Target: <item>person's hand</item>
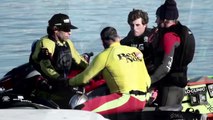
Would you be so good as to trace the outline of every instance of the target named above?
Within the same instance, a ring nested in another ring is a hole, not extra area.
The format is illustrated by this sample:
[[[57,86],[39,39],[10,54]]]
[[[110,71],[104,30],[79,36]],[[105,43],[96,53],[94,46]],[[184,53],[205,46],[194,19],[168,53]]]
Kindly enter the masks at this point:
[[[41,76],[37,76],[36,79],[36,84],[35,85],[36,89],[44,91],[51,91],[52,90],[52,86],[48,83],[48,80]]]
[[[158,90],[155,88],[151,89],[149,89],[147,94],[149,94],[149,98],[147,102],[149,105],[150,105],[155,102],[155,101],[157,98],[158,94]]]
[[[51,91],[52,90],[52,86],[49,84],[48,84],[47,80],[40,80],[39,82],[38,80],[37,87],[39,90],[47,91]]]
[[[68,78],[65,78],[64,76],[60,76],[55,80],[57,85],[63,87],[67,87],[68,85]]]

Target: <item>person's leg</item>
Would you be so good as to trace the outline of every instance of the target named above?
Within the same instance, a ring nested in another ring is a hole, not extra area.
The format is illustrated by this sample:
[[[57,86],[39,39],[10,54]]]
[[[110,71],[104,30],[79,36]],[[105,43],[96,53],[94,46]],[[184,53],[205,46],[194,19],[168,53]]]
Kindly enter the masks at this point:
[[[139,111],[143,109],[145,105],[145,96],[134,96],[134,97],[128,94],[120,94],[114,93],[109,95],[95,98],[86,102],[83,107],[82,110],[86,110],[96,112],[104,115],[109,114],[125,112],[130,112]]]
[[[109,95],[110,94],[109,89],[106,84],[104,85],[103,85],[88,93],[88,98],[91,99],[101,96]]]
[[[178,87],[174,86],[170,86],[172,87],[165,87],[163,88],[162,101],[162,106],[169,106],[176,105],[180,105],[184,96],[185,89],[183,88]]]

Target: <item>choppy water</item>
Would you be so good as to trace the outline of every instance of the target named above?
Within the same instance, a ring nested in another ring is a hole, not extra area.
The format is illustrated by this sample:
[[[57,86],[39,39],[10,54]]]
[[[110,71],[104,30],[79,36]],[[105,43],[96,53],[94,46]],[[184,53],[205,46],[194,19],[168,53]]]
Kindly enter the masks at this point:
[[[99,37],[100,30],[105,26],[110,25],[116,28],[121,36],[125,36],[129,32],[129,27],[127,23],[127,14],[134,8],[142,9],[148,12],[150,20],[149,27],[155,26],[155,10],[165,1],[163,0],[113,0],[66,0],[36,0],[32,1],[28,0],[1,0],[0,9],[0,42],[1,40],[0,49],[0,77],[4,75],[9,70],[28,61],[28,57],[30,52],[31,43],[35,40],[46,34],[46,30],[47,22],[53,14],[61,12],[69,15],[73,24],[79,27],[79,29],[72,32],[71,38],[80,53],[88,52],[92,51],[96,54],[103,50]],[[189,68],[189,76],[209,75],[213,75],[212,67],[213,69],[213,41],[212,43],[213,23],[212,21],[213,17],[213,4],[212,0],[177,0],[180,16],[179,18],[182,23],[189,26],[195,35],[196,41],[196,52],[195,57]]]

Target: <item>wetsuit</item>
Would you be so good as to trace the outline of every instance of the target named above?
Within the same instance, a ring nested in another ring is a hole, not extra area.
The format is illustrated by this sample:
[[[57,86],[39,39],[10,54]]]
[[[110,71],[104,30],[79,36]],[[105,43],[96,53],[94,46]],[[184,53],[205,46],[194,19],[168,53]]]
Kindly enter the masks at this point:
[[[155,69],[154,66],[155,68],[153,61],[153,48],[152,43],[154,38],[153,38],[155,34],[155,30],[156,30],[155,28],[151,29],[152,28],[146,28],[144,32],[141,36],[137,37],[135,37],[131,31],[129,32],[127,36],[120,41],[121,44],[124,45],[135,47],[137,48],[143,53],[146,66],[148,70],[149,74],[153,73],[154,69]]]
[[[49,91],[43,93],[43,91],[39,92],[38,92],[37,96],[42,98],[45,99],[50,99],[57,103],[60,107],[61,108],[70,108],[68,105],[69,100],[72,96],[70,88],[65,86],[64,81],[66,80],[68,76],[71,72],[71,68],[73,67],[73,63],[75,63],[83,68],[84,68],[89,64],[83,59],[85,58],[81,57],[75,48],[71,40],[67,40],[63,42],[64,43],[58,41],[56,42],[52,39],[51,39],[46,36],[44,36],[37,42],[34,50],[30,57],[30,63],[33,64],[34,68],[38,70],[44,77],[48,79],[48,84],[52,85],[51,92],[48,90]],[[47,58],[42,57],[41,54],[41,49],[43,48],[47,48],[50,56]],[[61,80],[61,79],[65,79],[65,80]]]
[[[57,79],[61,74],[63,75],[65,71],[63,73],[63,69],[69,69],[65,72],[69,72],[71,62],[73,58],[74,62],[78,64],[84,68],[87,66],[87,62],[81,57],[75,48],[71,40],[67,40],[64,42],[63,43],[58,41],[56,42],[46,36],[43,36],[36,44],[35,50],[34,51],[31,55],[31,61],[35,66],[39,66],[39,68],[44,75],[51,79]],[[52,60],[48,59],[40,58],[39,54],[41,50],[41,48],[47,48],[49,52],[51,55]],[[61,59],[61,58],[65,59],[64,61],[59,59]]]
[[[193,34],[189,35],[193,37],[193,40],[189,39],[190,40],[187,40],[181,36],[187,33],[181,33],[183,27],[180,23],[176,23],[178,24],[174,25],[169,28],[165,28],[163,32],[163,36],[160,42],[159,49],[163,50],[158,54],[163,54],[163,56],[161,56],[161,64],[151,76],[152,82],[154,84],[159,88],[159,92],[160,100],[159,104],[162,106],[170,105],[174,105],[181,104],[181,102],[184,96],[184,87],[186,86],[187,82],[187,66],[191,61],[193,57],[194,53],[194,43],[192,42],[192,44],[187,44],[187,41],[191,41],[195,40],[194,39]],[[187,59],[189,58],[190,60]]]
[[[73,86],[78,85],[84,84],[88,83],[90,79],[97,75],[98,73],[102,72],[103,76],[106,81],[107,85],[109,88],[111,94],[104,96],[95,98],[88,101],[84,104],[83,110],[93,111],[102,114],[107,114],[123,112],[140,111],[144,108],[145,104],[145,100],[147,89],[149,88],[151,81],[145,66],[142,53],[138,49],[134,47],[123,46],[116,42],[111,44],[109,48],[97,55],[87,68],[81,73],[74,78],[69,80],[69,84]]]

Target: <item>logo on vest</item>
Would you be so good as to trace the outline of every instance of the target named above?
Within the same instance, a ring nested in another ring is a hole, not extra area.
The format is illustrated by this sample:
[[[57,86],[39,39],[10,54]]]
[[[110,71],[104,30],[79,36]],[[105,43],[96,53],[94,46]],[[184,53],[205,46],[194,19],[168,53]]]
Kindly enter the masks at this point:
[[[131,44],[131,47],[135,47],[139,49],[141,51],[145,50],[144,49],[144,44]]]
[[[119,60],[123,60],[124,59],[128,62],[126,63],[138,61],[142,61],[142,60],[139,56],[138,58],[138,54],[137,56],[135,52],[132,53],[122,53],[117,55],[119,59]]]

